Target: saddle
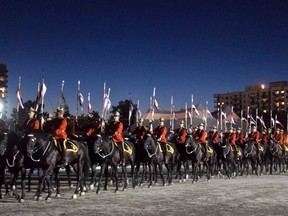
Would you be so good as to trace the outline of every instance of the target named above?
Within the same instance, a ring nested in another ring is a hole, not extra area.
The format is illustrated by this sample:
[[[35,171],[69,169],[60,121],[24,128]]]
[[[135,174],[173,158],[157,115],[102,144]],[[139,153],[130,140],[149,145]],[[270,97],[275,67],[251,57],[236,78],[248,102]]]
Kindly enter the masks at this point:
[[[166,151],[172,154],[174,153],[174,149],[170,144],[166,143]]]
[[[122,148],[124,152],[126,152],[131,155],[133,151],[131,147],[125,142],[122,142]],[[118,143],[114,142],[113,139],[111,139],[114,144],[117,148],[119,148]]]

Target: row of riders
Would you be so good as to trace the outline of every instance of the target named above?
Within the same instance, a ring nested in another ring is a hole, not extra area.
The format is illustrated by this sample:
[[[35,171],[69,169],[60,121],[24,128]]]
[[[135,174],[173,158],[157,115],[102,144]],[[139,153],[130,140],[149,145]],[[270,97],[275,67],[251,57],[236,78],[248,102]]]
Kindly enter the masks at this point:
[[[64,108],[58,107],[55,118],[48,117],[43,126],[43,130],[40,130],[40,122],[35,117],[35,110],[30,108],[27,119],[19,129],[21,135],[13,134],[15,143],[15,136],[18,135],[18,143],[23,142],[28,153],[23,153],[26,160],[32,161],[32,165],[27,166],[28,161],[21,168],[23,182],[26,174],[26,168],[39,168],[39,183],[35,197],[40,200],[44,181],[47,181],[48,193],[47,199],[51,198],[51,182],[49,177],[58,167],[71,165],[77,173],[77,185],[73,197],[76,198],[79,193],[84,195],[84,169],[92,168],[91,187],[96,182],[96,165],[101,165],[98,183],[97,194],[100,189],[101,178],[105,172],[106,178],[104,189],[107,189],[108,167],[111,167],[112,174],[116,182],[116,192],[118,188],[118,175],[117,166],[121,166],[125,181],[124,190],[127,186],[127,174],[126,165],[130,162],[133,188],[138,182],[139,165],[143,165],[141,184],[144,180],[144,175],[149,168],[149,186],[153,185],[151,181],[157,182],[158,171],[164,186],[165,181],[162,171],[162,165],[165,164],[168,172],[167,182],[172,184],[172,171],[177,163],[177,176],[182,180],[181,165],[183,165],[186,177],[191,161],[193,182],[198,180],[200,161],[206,166],[208,180],[217,171],[221,170],[221,162],[229,177],[233,164],[235,171],[237,162],[249,157],[248,143],[253,144],[255,152],[255,159],[259,162],[265,159],[260,155],[263,150],[260,146],[268,146],[272,142],[278,144],[282,152],[280,160],[286,157],[285,140],[283,130],[277,129],[274,135],[271,129],[265,130],[260,134],[254,125],[251,132],[246,137],[240,129],[231,128],[229,132],[219,133],[216,126],[212,126],[210,132],[206,132],[202,123],[190,130],[184,127],[184,121],[180,120],[178,129],[168,131],[165,125],[165,120],[160,117],[158,126],[153,129],[151,121],[145,126],[143,119],[139,119],[136,129],[132,131],[128,128],[129,134],[127,138],[123,136],[123,125],[120,119],[120,112],[115,112],[113,120],[106,124],[102,119],[94,120],[93,115],[88,113],[88,126],[82,136],[67,135],[68,122],[64,115]],[[5,168],[7,163],[9,170],[13,173],[13,167],[9,161],[9,155],[6,154]],[[16,184],[18,173],[14,174],[14,180],[10,181],[11,186]],[[17,197],[20,201],[24,199],[24,186],[22,183],[22,195]],[[58,178],[56,195],[60,194],[60,184]],[[19,152],[13,155],[13,165]],[[0,185],[5,180],[2,173]],[[33,154],[38,156],[39,160],[33,159]],[[137,166],[134,172],[134,165]]]

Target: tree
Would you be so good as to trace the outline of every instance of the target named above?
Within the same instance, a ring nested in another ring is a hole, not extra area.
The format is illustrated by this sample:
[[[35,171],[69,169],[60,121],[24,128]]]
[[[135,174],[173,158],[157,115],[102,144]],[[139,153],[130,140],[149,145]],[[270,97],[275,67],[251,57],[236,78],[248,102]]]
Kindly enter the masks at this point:
[[[123,124],[124,129],[127,129],[129,126],[129,118],[128,120],[129,114],[129,110],[132,105],[133,109],[131,119],[131,124],[130,126],[134,124],[136,120],[136,106],[137,105],[133,104],[132,100],[130,100],[126,99],[126,100],[123,101],[123,100],[120,101],[117,106],[112,106],[112,109],[110,113],[113,115],[117,110],[120,114],[120,120]],[[110,119],[111,121],[113,118],[113,116],[111,116]]]

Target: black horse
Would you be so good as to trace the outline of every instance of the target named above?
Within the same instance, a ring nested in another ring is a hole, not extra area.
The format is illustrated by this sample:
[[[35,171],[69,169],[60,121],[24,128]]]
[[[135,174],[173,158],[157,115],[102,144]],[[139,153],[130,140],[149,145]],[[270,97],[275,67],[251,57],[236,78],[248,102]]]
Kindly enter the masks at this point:
[[[4,183],[6,191],[7,192],[4,194],[8,194],[9,190],[8,184],[7,184],[5,175],[6,163],[6,151],[8,140],[8,132],[6,131],[1,131],[0,134],[0,199],[3,199],[2,190],[2,186]]]
[[[158,180],[157,181],[158,169],[159,169],[160,178],[162,179],[163,185],[164,186],[165,185],[165,181],[163,173],[163,165],[164,163],[167,170],[167,176],[168,184],[172,184],[172,179],[173,169],[176,162],[176,160],[178,156],[178,152],[175,145],[172,143],[167,142],[165,147],[166,149],[165,150],[157,140],[156,136],[153,135],[149,133],[147,133],[144,138],[144,146],[146,153],[150,159],[148,164],[149,170],[149,180],[150,182],[148,187],[152,186],[152,174],[154,174],[154,180],[156,184]],[[151,164],[152,166],[153,164],[153,172],[152,169]]]
[[[135,148],[135,184],[138,185],[138,184],[141,186],[146,179],[147,169],[149,160],[150,160],[148,156],[144,147],[144,143],[143,140],[138,140],[134,137],[132,135],[129,140],[134,144]],[[141,164],[142,166],[142,177],[139,183],[138,177],[140,170]]]
[[[177,158],[176,159],[177,168],[176,169],[176,179],[179,178],[179,182],[182,182],[186,180],[184,179],[188,179],[189,165],[190,160],[190,156],[187,154],[185,144],[179,144],[176,138],[175,134],[173,130],[172,130],[167,134],[166,138],[169,143],[174,143],[178,152],[179,153]],[[182,169],[182,165],[183,167],[184,174],[183,176]]]
[[[192,162],[192,183],[197,182],[198,182],[199,178],[199,168],[200,162],[203,162],[207,169],[207,178],[208,182],[211,178],[212,173],[213,175],[213,168],[215,165],[217,160],[217,156],[216,152],[213,148],[212,146],[207,147],[207,152],[205,157],[205,155],[204,150],[200,143],[194,139],[194,138],[190,133],[188,136],[187,134],[185,145],[187,153],[188,154],[190,155],[190,158]]]
[[[245,141],[243,153],[244,157],[244,169],[246,173],[246,176],[249,175],[249,166],[251,166],[252,170],[252,175],[254,172],[257,176],[258,174],[258,165],[257,167],[258,161],[258,153],[256,147],[252,141],[247,141],[246,143]]]
[[[222,143],[220,143],[221,149],[222,147],[221,159],[225,173],[227,176],[229,178],[238,176],[238,175],[243,173],[242,168],[243,157],[243,153],[242,149],[235,144],[235,147],[237,148],[233,148],[231,144],[230,144],[225,138]]]
[[[126,189],[128,185],[127,180],[127,169],[126,166],[130,163],[131,167],[132,187],[135,188],[134,170],[135,156],[135,148],[133,144],[129,141],[125,141],[122,146],[117,146],[110,137],[104,134],[96,134],[94,138],[94,152],[99,155],[102,159],[101,168],[99,176],[98,186],[96,192],[99,193],[101,185],[102,177],[105,170],[106,170],[106,174],[105,189],[107,186],[108,177],[107,174],[107,167],[111,165],[113,176],[115,180],[116,186],[115,192],[118,192],[119,188],[118,173],[118,165],[120,165],[122,161],[121,159],[120,152],[119,148],[123,148],[124,152],[125,164],[122,163],[122,169],[124,176],[125,184],[124,182],[123,190],[127,190]]]
[[[8,170],[11,174],[10,181],[10,188],[12,189],[13,193],[13,194],[19,202],[24,202],[25,194],[25,187],[26,181],[25,183],[26,175],[26,169],[32,167],[28,167],[25,161],[26,151],[27,151],[26,144],[28,139],[24,137],[24,133],[9,131],[7,139],[6,161],[6,162]],[[17,189],[16,182],[20,171],[21,175],[21,190],[22,192],[20,196],[17,192]]]
[[[281,147],[275,140],[271,139],[269,139],[267,144],[266,151],[266,160],[267,166],[269,163],[269,171],[271,175],[273,172],[273,168],[274,166],[274,170],[277,171],[277,165],[279,169],[279,173],[281,173],[283,168],[284,168],[284,164],[283,151]],[[266,168],[266,171],[268,171],[268,165]]]
[[[28,139],[25,144],[27,147],[27,157],[31,160],[26,160],[30,165],[32,167],[40,168],[43,170],[43,174],[39,178],[38,187],[35,195],[35,199],[40,200],[44,181],[47,180],[48,192],[46,199],[47,200],[51,199],[52,190],[51,189],[51,182],[49,176],[52,175],[54,169],[58,166],[62,166],[62,158],[57,146],[58,144],[55,139],[52,138],[50,134],[39,130],[34,130],[29,132],[26,136]],[[72,197],[74,199],[76,199],[78,195],[80,189],[80,195],[84,195],[84,185],[83,181],[84,175],[84,168],[86,172],[89,167],[90,167],[90,163],[88,155],[88,151],[85,145],[77,140],[73,140],[67,139],[66,143],[67,153],[67,160],[77,174],[77,183],[75,191]],[[59,178],[57,178],[57,187],[56,196],[60,196],[60,189]]]

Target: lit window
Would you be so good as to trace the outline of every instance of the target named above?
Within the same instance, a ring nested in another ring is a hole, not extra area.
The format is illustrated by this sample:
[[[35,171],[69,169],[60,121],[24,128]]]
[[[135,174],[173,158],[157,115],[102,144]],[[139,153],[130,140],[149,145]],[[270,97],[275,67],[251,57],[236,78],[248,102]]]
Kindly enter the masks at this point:
[[[279,95],[279,91],[278,91],[273,92],[277,95],[278,93]]]
[[[282,89],[281,94],[284,94],[284,90],[283,91]]]

